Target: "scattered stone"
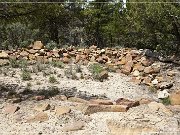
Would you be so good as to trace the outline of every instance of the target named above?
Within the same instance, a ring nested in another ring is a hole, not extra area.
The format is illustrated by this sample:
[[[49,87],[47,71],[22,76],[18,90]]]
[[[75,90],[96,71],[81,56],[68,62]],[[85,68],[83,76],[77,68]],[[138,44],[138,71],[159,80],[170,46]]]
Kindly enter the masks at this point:
[[[38,101],[46,99],[45,98],[45,96],[41,95],[43,96],[35,96],[34,99]]]
[[[90,104],[94,104],[103,105],[113,105],[113,102],[109,100],[97,99],[92,99],[88,102],[90,102]]]
[[[178,92],[175,92],[171,94],[170,94],[169,98],[171,103],[171,105],[180,105],[180,91],[176,91]]]
[[[102,79],[103,80],[108,78],[108,72],[109,71],[106,70],[102,71],[99,75],[100,79]]]
[[[171,116],[173,115],[171,111],[165,107],[162,103],[152,102],[148,104],[148,107],[153,111],[159,111],[163,112],[168,115]]]
[[[4,113],[7,114],[12,114],[19,110],[21,108],[19,106],[9,105],[8,105],[4,107]]]
[[[39,50],[43,48],[43,45],[41,41],[35,41],[33,47],[34,50]]]
[[[120,98],[116,100],[116,104],[119,105],[124,105],[128,106],[128,108],[134,107],[139,105],[139,101],[133,101],[126,99],[122,98]]]
[[[69,113],[71,110],[70,108],[62,106],[57,106],[59,107],[55,107],[56,116],[57,114],[58,116],[61,115]]]
[[[126,112],[128,109],[128,107],[124,105],[101,105],[91,104],[87,106],[83,109],[83,113],[86,115],[87,115],[99,112]]]
[[[0,54],[0,58],[8,58],[10,56],[4,51],[3,50]]]
[[[136,70],[133,72],[133,76],[139,76],[140,74],[141,73],[137,70]]]
[[[9,60],[4,59],[0,59],[0,66],[5,66],[9,64]]]
[[[157,85],[158,83],[158,79],[154,79],[152,82],[153,85]]]
[[[13,103],[18,103],[22,101],[22,99],[20,98],[13,98],[8,100],[10,101],[8,102]]]
[[[66,132],[73,131],[82,130],[82,129],[84,126],[85,125],[84,122],[79,121],[75,121],[77,122],[74,122],[70,124],[66,124],[62,129],[62,131]]]
[[[81,98],[75,97],[71,97],[67,99],[69,100],[67,101],[74,102],[75,102],[87,104],[90,102],[86,100]]]
[[[160,89],[170,89],[173,85],[173,83],[166,82],[162,82],[160,85]]]
[[[144,69],[144,73],[149,74],[153,73],[153,69],[150,65],[149,67],[145,67]]]
[[[158,94],[158,99],[162,99],[166,98],[170,95],[166,89],[162,91],[159,91]]]
[[[37,114],[36,115],[29,118],[28,118],[26,122],[28,123],[35,122],[42,122],[50,120],[49,119],[48,114],[44,112],[41,112]]]
[[[46,103],[44,104],[38,104],[34,109],[38,111],[45,111],[50,109],[51,108],[50,104]]]
[[[150,104],[148,103],[152,102],[152,100],[145,98],[143,98],[139,100],[139,104],[141,105],[142,104]]]
[[[68,98],[64,95],[58,95],[54,98],[61,101],[66,101],[67,99]]]

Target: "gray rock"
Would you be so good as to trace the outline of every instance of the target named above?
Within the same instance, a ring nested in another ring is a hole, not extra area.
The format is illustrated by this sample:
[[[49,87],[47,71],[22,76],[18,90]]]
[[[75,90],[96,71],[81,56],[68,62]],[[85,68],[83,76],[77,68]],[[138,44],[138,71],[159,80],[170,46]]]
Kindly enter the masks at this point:
[[[158,99],[162,99],[166,98],[170,95],[167,90],[162,90],[164,91],[159,91],[158,94]]]

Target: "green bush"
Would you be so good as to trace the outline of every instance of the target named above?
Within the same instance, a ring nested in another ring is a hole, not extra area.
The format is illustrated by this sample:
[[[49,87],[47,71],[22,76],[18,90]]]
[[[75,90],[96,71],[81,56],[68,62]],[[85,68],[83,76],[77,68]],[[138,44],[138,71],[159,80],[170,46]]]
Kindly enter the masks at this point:
[[[64,68],[64,63],[60,61],[53,61],[50,63],[53,67]]]
[[[170,105],[171,103],[170,99],[169,98],[168,96],[167,98],[161,99],[161,102],[165,105]]]
[[[49,78],[49,82],[52,83],[56,83],[57,82],[57,78],[56,80],[55,76],[50,76]]]
[[[27,81],[32,79],[31,76],[30,72],[26,70],[23,70],[21,75],[22,79],[22,80]]]
[[[91,64],[89,67],[89,71],[92,73],[92,77],[95,79],[101,80],[100,75],[100,73],[104,70],[102,65],[98,63],[93,63],[95,64]]]
[[[0,32],[1,30],[0,39],[1,49],[6,49],[17,48],[26,47],[32,43],[37,35],[39,31],[38,29],[33,29],[29,26],[31,25],[26,25],[19,22],[15,22],[17,23],[13,23],[5,25],[0,25]]]

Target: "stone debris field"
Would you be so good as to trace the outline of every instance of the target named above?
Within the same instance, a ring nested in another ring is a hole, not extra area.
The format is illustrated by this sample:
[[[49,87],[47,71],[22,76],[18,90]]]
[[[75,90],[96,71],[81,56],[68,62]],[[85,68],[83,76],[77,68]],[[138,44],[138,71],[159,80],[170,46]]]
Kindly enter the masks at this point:
[[[45,48],[41,41],[37,41],[27,48],[12,50],[0,50],[0,95],[0,134],[5,135],[95,135],[180,135],[180,61],[173,56],[167,59],[163,58],[156,52],[148,50],[140,50],[129,48],[107,48],[101,49],[94,45],[87,48],[76,48],[72,46],[65,48],[49,50]]]

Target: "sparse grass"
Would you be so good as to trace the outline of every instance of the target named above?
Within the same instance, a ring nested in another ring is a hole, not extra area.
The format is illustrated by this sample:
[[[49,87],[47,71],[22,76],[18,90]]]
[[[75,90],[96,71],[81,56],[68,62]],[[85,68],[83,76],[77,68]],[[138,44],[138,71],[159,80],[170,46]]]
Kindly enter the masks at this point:
[[[64,63],[60,61],[52,61],[50,64],[54,67],[60,68],[64,68]]]
[[[170,105],[171,103],[170,99],[169,98],[168,96],[167,98],[161,99],[161,102],[165,105]]]
[[[56,77],[54,76],[50,76],[49,79],[49,83],[56,83],[57,81]]]
[[[29,81],[26,86],[26,87],[30,89],[32,86],[32,85]]]
[[[76,78],[77,80],[76,71],[77,70],[73,70],[73,66],[71,65],[66,69],[65,68],[64,73],[67,78],[70,78],[75,80]]]
[[[157,88],[154,86],[149,86],[149,90],[154,93],[157,92]]]
[[[13,59],[9,59],[10,66],[13,68],[20,68],[24,69],[27,68],[27,64],[28,66],[27,61],[27,60],[22,59],[20,60]]]
[[[23,70],[21,75],[22,79],[22,80],[27,81],[32,79],[31,76],[30,72],[26,70]]]
[[[102,65],[101,65],[97,63],[93,63],[95,64],[91,64],[89,67],[89,71],[93,74],[92,75],[93,78],[101,81],[103,79],[100,77],[100,73],[104,70]]]
[[[41,83],[42,82],[38,81],[37,80],[36,85],[41,85]]]
[[[80,64],[76,64],[75,69],[77,73],[81,73],[82,71],[81,65]]]

